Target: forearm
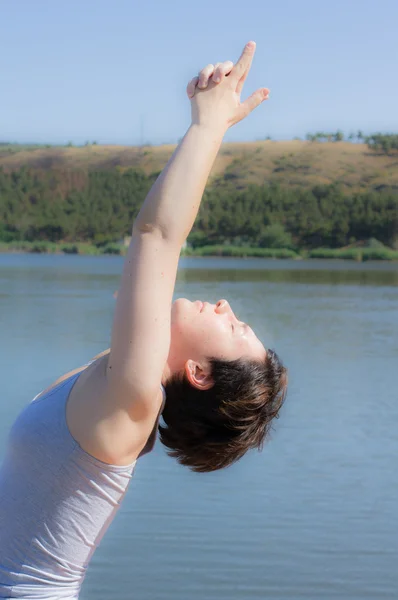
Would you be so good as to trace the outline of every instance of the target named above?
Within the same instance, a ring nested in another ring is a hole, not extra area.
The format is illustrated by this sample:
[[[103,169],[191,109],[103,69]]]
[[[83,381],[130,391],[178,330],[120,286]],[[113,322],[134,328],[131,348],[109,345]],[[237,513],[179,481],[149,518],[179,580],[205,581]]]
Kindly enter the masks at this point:
[[[134,224],[133,231],[146,231],[157,230],[161,232],[162,236],[181,246],[187,237],[195,221],[207,180],[223,139],[223,131],[217,131],[198,125],[191,125],[161,174],[156,181],[145,200]]]

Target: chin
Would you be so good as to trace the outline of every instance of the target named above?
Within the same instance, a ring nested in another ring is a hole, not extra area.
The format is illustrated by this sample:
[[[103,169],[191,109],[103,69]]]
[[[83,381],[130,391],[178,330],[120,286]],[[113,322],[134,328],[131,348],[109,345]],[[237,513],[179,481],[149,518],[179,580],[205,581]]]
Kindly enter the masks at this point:
[[[179,323],[183,324],[195,317],[195,315],[199,315],[200,311],[202,307],[202,302],[198,300],[193,302],[185,298],[179,298],[173,302],[171,310],[171,323]]]
[[[189,308],[192,304],[188,299],[184,298],[178,298],[172,303],[171,312],[171,316],[172,322],[177,320],[177,319],[182,317],[188,314]]]
[[[178,310],[185,306],[192,304],[188,299],[184,298],[177,298],[172,304],[172,310]]]

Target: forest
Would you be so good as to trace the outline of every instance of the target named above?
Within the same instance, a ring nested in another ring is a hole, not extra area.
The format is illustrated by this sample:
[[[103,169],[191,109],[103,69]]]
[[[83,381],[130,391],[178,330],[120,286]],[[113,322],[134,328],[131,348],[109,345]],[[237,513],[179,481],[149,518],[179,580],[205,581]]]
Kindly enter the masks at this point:
[[[398,186],[395,181],[397,170],[391,156],[383,166],[372,167],[380,179],[375,184],[363,159],[365,171],[358,182],[348,180],[353,170],[346,169],[347,176],[325,177],[323,172],[316,170],[314,154],[312,172],[302,168],[301,162],[306,151],[306,162],[311,162],[310,148],[315,144],[309,141],[300,143],[309,145],[274,158],[270,177],[263,177],[260,163],[259,150],[264,154],[264,148],[276,149],[276,145],[245,149],[241,158],[224,148],[226,163],[214,175],[207,186],[197,220],[188,240],[188,246],[194,249],[214,245],[254,248],[282,248],[291,251],[344,248],[369,239],[377,240],[380,247],[398,248]],[[132,224],[149,189],[159,173],[137,162],[132,167],[118,164],[84,167],[83,162],[71,165],[61,161],[43,164],[45,156],[36,149],[29,156],[41,157],[41,164],[26,160],[11,165],[0,159],[0,242],[89,242],[99,247],[118,242],[130,234]],[[396,138],[375,134],[368,138],[368,148],[390,153],[395,150]],[[291,175],[304,171],[306,179],[296,179]],[[242,179],[242,174],[255,173],[256,179]],[[151,147],[142,156],[148,158]],[[319,146],[339,146],[319,143]]]

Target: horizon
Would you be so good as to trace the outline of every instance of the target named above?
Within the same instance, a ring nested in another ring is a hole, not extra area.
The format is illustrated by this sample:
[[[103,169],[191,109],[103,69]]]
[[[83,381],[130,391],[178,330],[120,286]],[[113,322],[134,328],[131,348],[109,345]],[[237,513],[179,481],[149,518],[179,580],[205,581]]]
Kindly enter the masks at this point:
[[[14,141],[0,140],[0,147],[5,146],[37,146],[41,148],[84,148],[90,146],[106,146],[139,147],[145,148],[147,147],[174,146],[178,144],[178,140],[174,141],[154,143],[149,142],[141,144],[137,143],[124,143],[122,144],[114,142],[100,143],[95,140],[89,140],[83,143],[74,143],[70,141],[66,143],[37,142],[33,141],[19,142]],[[239,140],[223,140],[222,144],[252,144],[264,142],[282,143],[285,142],[304,142],[320,144],[338,144],[345,143],[359,145],[366,145],[366,140],[363,136],[360,141],[357,139],[348,139],[346,132],[342,132],[345,138],[341,140],[309,140],[304,137],[302,138],[297,137],[280,139],[270,138],[247,140],[243,139]],[[393,132],[372,132],[373,134],[390,135],[398,135]],[[357,136],[357,132],[353,132]]]

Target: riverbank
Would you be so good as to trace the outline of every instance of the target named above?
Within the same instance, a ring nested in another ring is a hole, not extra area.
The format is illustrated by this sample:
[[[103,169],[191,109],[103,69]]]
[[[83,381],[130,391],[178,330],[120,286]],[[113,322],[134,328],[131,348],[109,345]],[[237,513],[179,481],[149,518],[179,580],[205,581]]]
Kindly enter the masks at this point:
[[[282,259],[333,259],[354,260],[358,262],[373,260],[379,260],[398,261],[398,251],[382,248],[366,248],[332,249],[324,248],[309,250],[301,250],[295,251],[288,249],[259,248],[215,245],[193,249],[189,247],[182,249],[181,256],[188,256],[208,257],[212,256],[225,257],[252,257]],[[126,247],[120,244],[109,244],[99,247],[92,244],[83,242],[69,243],[56,243],[40,241],[32,242],[23,241],[19,242],[0,242],[0,253],[37,253],[60,254],[97,255],[125,255],[127,251]]]

